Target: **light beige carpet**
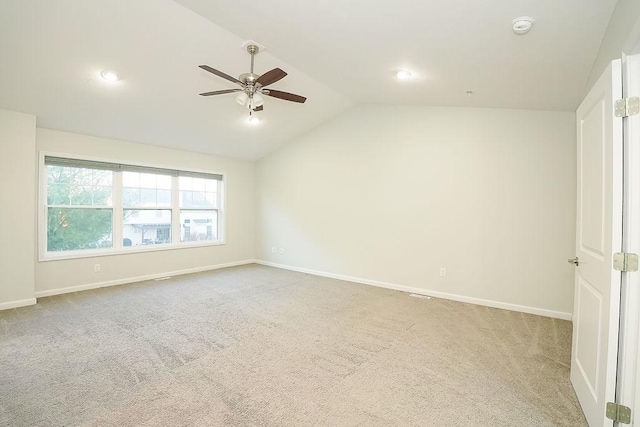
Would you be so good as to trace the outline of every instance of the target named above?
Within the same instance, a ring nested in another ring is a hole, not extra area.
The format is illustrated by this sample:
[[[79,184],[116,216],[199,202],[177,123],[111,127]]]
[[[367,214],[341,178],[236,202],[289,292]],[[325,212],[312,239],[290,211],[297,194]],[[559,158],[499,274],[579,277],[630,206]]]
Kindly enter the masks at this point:
[[[437,299],[416,299],[404,293],[254,265],[40,299],[36,306],[0,312],[0,425],[17,426],[531,426],[582,426],[586,424],[569,382],[571,322]]]

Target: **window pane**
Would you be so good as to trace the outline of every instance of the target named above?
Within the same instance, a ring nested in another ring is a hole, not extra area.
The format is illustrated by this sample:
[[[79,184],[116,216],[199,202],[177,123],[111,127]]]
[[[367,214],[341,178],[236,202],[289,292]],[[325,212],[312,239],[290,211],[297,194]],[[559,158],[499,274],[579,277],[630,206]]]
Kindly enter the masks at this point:
[[[112,209],[72,208],[48,208],[47,229],[47,251],[61,251],[106,248],[112,248]]]
[[[171,209],[158,210],[145,209],[143,210],[123,210],[123,246],[133,246],[163,244],[171,243]]]
[[[47,204],[52,205],[69,205],[70,183],[58,182],[49,182],[47,188]]]
[[[93,199],[91,205],[96,206],[112,206],[112,186],[98,186],[93,188]]]
[[[206,181],[206,186],[205,190],[208,192],[217,192],[217,188],[218,180],[208,179]]]
[[[171,207],[171,190],[172,180],[170,176],[136,172],[123,172],[123,205],[126,207]]]
[[[191,190],[193,187],[193,178],[189,177],[179,177],[179,189],[182,190]]]
[[[217,208],[217,193],[212,193],[197,191],[180,191],[180,207],[187,208]]]
[[[131,172],[124,172],[122,173],[123,181],[123,186],[126,187],[133,187],[137,188],[141,186],[140,185],[139,173]]]
[[[181,210],[180,215],[181,237],[181,242],[190,241],[209,241],[218,239],[218,212],[215,210]]]
[[[217,207],[217,197],[216,193],[211,193],[207,192],[206,195],[206,199],[205,204],[207,208],[213,208]]]
[[[157,188],[156,181],[156,175],[152,174],[142,173],[140,173],[140,187],[147,188]]]
[[[158,189],[162,189],[171,190],[172,180],[171,176],[165,175],[158,175],[157,178],[157,187]]]
[[[123,206],[136,206],[140,205],[140,190],[137,188],[123,188]]]
[[[170,206],[171,204],[171,190],[158,190],[157,195],[157,200],[158,206]]]
[[[180,207],[187,208],[218,208],[217,199],[218,181],[213,179],[209,179],[186,177],[179,177],[180,201]]]
[[[194,191],[193,194],[193,207],[197,207],[201,208],[206,207],[205,198],[205,193],[202,191]]]
[[[79,206],[110,206],[112,198],[112,186],[113,172],[106,170],[98,170],[82,168],[54,166],[47,166],[47,205],[54,205]]]
[[[140,191],[140,205],[143,206],[155,206],[156,204],[156,190],[147,189],[143,187]]]
[[[193,192],[191,191],[180,191],[180,207],[193,207]]]
[[[205,179],[201,178],[193,178],[193,183],[192,190],[197,191],[205,191]]]

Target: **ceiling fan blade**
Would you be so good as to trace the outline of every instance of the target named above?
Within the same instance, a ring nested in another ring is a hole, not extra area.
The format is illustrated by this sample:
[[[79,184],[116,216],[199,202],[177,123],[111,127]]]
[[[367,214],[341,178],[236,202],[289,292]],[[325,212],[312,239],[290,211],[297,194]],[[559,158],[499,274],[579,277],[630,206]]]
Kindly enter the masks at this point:
[[[198,94],[202,96],[207,96],[218,95],[236,92],[242,91],[242,89],[228,89],[226,90],[222,90],[208,92]]]
[[[264,109],[263,105],[261,105],[253,109],[254,112],[262,111]]]
[[[282,91],[274,90],[269,89],[267,94],[267,90],[265,90],[264,94],[273,97],[289,101],[300,103],[304,103],[307,98],[302,96]]]
[[[257,79],[256,83],[264,87],[274,83],[284,78],[288,74],[278,67],[269,71],[262,75]]]
[[[199,65],[200,68],[220,77],[232,82],[239,84],[239,85],[244,86],[244,83],[243,83],[239,80],[220,71],[206,65]]]

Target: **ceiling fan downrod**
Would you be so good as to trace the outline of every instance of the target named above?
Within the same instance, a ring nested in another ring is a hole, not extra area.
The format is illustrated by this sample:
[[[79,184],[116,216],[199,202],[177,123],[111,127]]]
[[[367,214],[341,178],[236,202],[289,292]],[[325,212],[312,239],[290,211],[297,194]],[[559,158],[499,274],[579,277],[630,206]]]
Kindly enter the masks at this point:
[[[254,86],[259,77],[258,75],[254,73],[254,64],[255,56],[259,51],[259,47],[255,45],[250,45],[246,47],[248,52],[251,56],[251,63],[250,72],[242,74],[239,77],[240,81],[246,85],[245,90],[248,94],[254,92]]]
[[[251,55],[251,64],[250,73],[253,74],[254,72],[254,60],[255,54],[259,53],[259,47],[255,45],[248,45],[247,48],[248,53]]]

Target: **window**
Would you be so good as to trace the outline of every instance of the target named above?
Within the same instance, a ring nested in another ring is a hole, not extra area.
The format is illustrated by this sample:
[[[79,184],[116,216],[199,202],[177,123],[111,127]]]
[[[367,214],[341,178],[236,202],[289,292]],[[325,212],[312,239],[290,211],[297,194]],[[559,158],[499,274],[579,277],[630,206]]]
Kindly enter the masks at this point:
[[[223,175],[100,162],[49,156],[44,156],[43,182],[45,206],[41,219],[43,258],[79,257],[97,254],[119,253],[141,249],[149,250],[194,245],[223,243],[222,199]]]
[[[214,179],[210,179],[186,176],[179,176],[179,182],[181,237],[181,242],[192,241],[209,241],[218,239],[218,181]]]
[[[172,213],[171,209],[172,181],[172,176],[168,175],[138,172],[122,171],[123,235],[123,241],[129,246],[135,246],[157,244],[171,244],[171,235]]]
[[[114,245],[112,241],[113,229],[112,185],[113,177],[113,171],[81,167],[75,167],[60,165],[48,165],[47,170],[47,251],[52,252],[104,248],[110,248]]]

